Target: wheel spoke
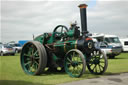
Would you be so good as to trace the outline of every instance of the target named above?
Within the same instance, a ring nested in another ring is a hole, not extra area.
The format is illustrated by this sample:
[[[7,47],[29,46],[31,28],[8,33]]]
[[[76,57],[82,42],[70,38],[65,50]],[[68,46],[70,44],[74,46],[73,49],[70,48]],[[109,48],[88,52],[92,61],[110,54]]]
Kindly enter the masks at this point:
[[[33,66],[36,71],[38,69],[38,65],[39,65],[36,61],[33,65]]]
[[[61,33],[63,33],[63,26],[61,29]]]
[[[82,60],[81,62],[78,62],[78,66],[79,65],[83,64]]]
[[[75,56],[75,52],[73,52],[73,58]]]
[[[24,64],[26,66],[31,64],[31,61],[28,62]]]
[[[35,72],[36,71],[34,63],[33,63],[31,67],[31,72]]]
[[[105,61],[100,61],[100,63],[105,63]]]
[[[91,63],[91,65],[89,64],[90,67],[95,64]]]
[[[68,67],[72,66],[70,62],[69,64],[67,61],[67,67],[70,68]]]
[[[94,64],[94,61],[89,61],[88,64]]]
[[[80,72],[83,66],[82,65],[77,67]]]
[[[98,64],[100,72],[102,71],[100,65]]]
[[[26,57],[30,57],[32,55],[26,54],[23,55]]]
[[[72,72],[73,68],[73,66],[71,65],[68,70],[70,71],[68,72]]]
[[[93,70],[96,68],[96,63],[95,66],[94,65]]]
[[[105,68],[103,66],[99,64],[100,67]]]
[[[32,49],[32,56],[34,56],[34,49]]]
[[[38,67],[39,63],[36,61],[35,62],[35,63]]]
[[[36,57],[33,59],[35,59],[39,60],[40,58],[41,57]]]
[[[67,59],[71,64],[72,62],[69,58],[68,56]]]
[[[26,64],[25,66],[28,71],[31,72],[30,69],[31,71],[31,64]]]
[[[33,55],[36,56],[38,56],[38,51],[36,50]]]
[[[95,71],[97,74],[97,65],[96,63]]]
[[[28,51],[29,58],[31,55],[32,57],[31,51]]]
[[[27,59],[26,57],[26,61],[31,61],[29,56]]]
[[[30,73],[31,71],[31,66],[28,66],[27,69]]]

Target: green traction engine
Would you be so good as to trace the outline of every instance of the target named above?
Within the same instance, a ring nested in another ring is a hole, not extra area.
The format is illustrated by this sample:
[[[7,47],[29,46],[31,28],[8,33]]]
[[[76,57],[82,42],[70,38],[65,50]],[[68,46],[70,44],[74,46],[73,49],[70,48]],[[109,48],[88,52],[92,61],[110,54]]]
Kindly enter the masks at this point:
[[[83,4],[79,5],[80,10],[81,22],[81,31],[83,32],[80,32],[79,27],[75,24],[77,23],[71,24],[71,28],[67,28],[67,27],[63,25],[59,25],[56,27],[55,28],[52,33],[45,33],[36,37],[33,41],[30,41],[28,42],[23,46],[20,59],[22,68],[26,74],[33,75],[39,75],[48,71],[53,72],[51,71],[63,72],[65,71],[69,76],[74,77],[80,77],[85,72],[86,66],[91,73],[96,74],[102,74],[106,71],[108,63],[107,62],[107,58],[105,54],[99,49],[96,49],[95,45],[92,39],[92,38],[89,37],[89,33],[87,30],[87,23],[86,10],[87,6],[86,4]]]

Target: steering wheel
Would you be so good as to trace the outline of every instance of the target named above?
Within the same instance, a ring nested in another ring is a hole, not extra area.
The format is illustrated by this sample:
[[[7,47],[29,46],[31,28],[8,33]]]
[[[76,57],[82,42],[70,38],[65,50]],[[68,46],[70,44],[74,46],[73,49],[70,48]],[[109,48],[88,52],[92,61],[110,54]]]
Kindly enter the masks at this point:
[[[59,26],[55,27],[54,31],[52,32],[54,32],[56,37],[63,37],[64,33],[68,31],[68,28],[66,26],[62,25],[57,25]]]

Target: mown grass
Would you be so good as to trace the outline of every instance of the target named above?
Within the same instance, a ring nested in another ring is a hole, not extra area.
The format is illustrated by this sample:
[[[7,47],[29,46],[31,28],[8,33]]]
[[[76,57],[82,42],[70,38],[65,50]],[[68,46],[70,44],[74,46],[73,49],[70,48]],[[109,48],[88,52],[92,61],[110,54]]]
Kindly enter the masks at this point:
[[[109,59],[108,62],[108,66],[107,73],[110,73],[108,72],[113,73],[117,73],[128,72],[128,53],[123,53],[120,55],[115,57],[115,59]]]
[[[61,83],[69,82],[79,80],[90,78],[100,77],[102,75],[94,75],[92,74],[87,71],[86,72],[81,78],[73,78],[69,77],[66,73],[49,73],[43,74],[39,76],[34,76],[26,75],[23,71],[20,65],[20,57],[18,53],[16,56],[0,56],[0,85],[53,85]],[[108,62],[108,68],[104,75],[117,74],[117,73],[128,72],[128,53],[122,53],[122,54],[116,57],[116,59],[109,59]]]

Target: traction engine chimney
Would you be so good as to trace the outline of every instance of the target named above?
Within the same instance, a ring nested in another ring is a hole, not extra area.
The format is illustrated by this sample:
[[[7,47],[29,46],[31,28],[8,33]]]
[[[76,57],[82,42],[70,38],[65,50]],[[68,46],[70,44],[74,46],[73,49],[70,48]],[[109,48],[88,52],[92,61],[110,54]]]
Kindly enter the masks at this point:
[[[87,16],[86,11],[87,5],[85,4],[81,4],[78,6],[80,9],[81,22],[82,33],[84,36],[87,32],[88,34],[87,27]]]

